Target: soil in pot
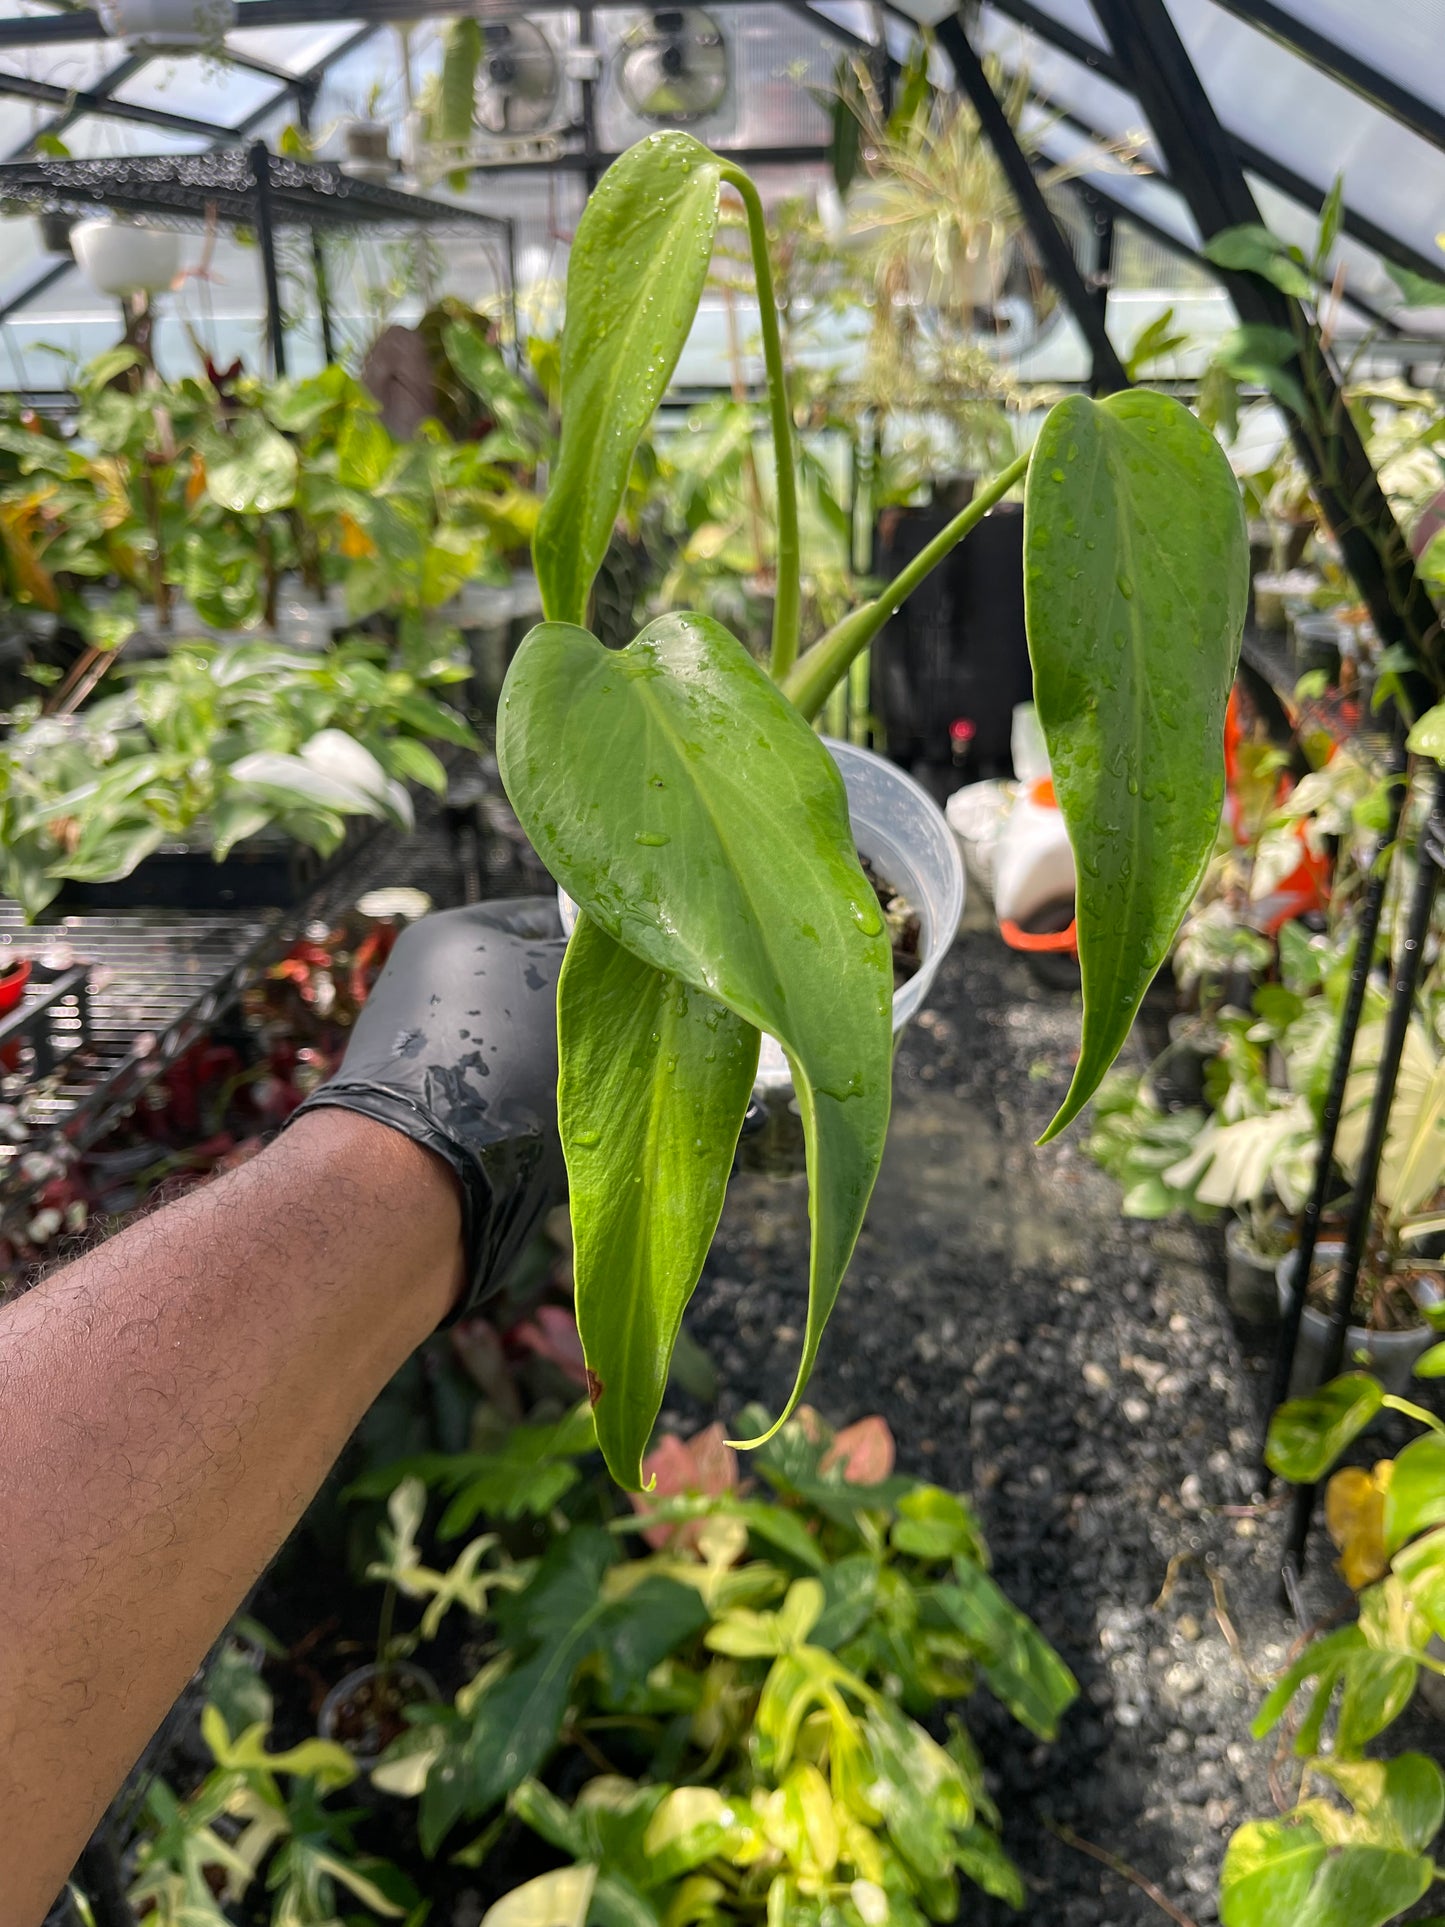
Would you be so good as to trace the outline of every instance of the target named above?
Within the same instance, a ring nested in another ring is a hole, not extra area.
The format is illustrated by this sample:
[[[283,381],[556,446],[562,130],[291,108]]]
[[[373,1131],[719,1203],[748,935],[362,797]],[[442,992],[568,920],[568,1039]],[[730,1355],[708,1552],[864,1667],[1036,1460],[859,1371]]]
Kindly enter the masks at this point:
[[[423,1669],[408,1662],[394,1662],[389,1665],[370,1664],[344,1677],[326,1698],[317,1721],[322,1737],[341,1743],[362,1764],[376,1760],[407,1727],[406,1709],[439,1698],[437,1685]]]
[[[884,914],[892,950],[895,991],[915,975],[922,962],[922,923],[918,911],[887,879],[881,876],[869,858],[859,851],[858,857],[865,876],[874,889]]]

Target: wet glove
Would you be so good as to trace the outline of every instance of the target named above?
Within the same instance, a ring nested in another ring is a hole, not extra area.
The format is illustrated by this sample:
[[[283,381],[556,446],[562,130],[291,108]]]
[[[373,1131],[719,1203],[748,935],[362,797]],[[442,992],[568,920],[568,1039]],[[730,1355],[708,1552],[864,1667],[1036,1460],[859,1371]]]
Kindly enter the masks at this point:
[[[327,1106],[349,1110],[400,1131],[447,1161],[460,1183],[467,1284],[447,1323],[466,1315],[501,1284],[544,1213],[567,1195],[556,1115],[557,1052],[555,990],[565,945],[554,901],[538,897],[494,902],[426,916],[401,934],[355,1025],[336,1075],[305,1100],[293,1116]]]

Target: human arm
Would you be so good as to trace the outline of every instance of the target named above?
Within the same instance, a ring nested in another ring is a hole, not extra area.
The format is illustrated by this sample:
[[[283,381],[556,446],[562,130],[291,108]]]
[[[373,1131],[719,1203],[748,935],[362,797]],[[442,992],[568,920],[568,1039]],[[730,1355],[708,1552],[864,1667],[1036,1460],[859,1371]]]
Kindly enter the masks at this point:
[[[0,1927],[37,1927],[99,1814],[207,1649],[304,1508],[367,1406],[407,1355],[461,1299],[497,1279],[551,1195],[551,1149],[537,1138],[537,1115],[551,1102],[554,963],[545,945],[520,953],[461,914],[420,925],[398,944],[331,1092],[250,1163],[140,1222],[0,1310],[0,1811],[7,1815]],[[484,1039],[499,1099],[473,1105],[457,1087],[463,1047]],[[530,969],[539,987],[526,1004],[513,993]],[[449,955],[466,961],[463,980],[450,983]]]

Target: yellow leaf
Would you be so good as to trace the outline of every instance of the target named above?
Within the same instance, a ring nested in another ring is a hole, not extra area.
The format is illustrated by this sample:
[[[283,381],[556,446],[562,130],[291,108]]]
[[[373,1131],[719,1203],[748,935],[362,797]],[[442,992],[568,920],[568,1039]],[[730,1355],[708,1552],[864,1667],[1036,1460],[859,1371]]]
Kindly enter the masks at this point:
[[[1393,1468],[1391,1460],[1379,1461],[1372,1472],[1350,1466],[1335,1473],[1328,1483],[1325,1502],[1326,1527],[1340,1552],[1339,1569],[1348,1584],[1357,1591],[1381,1578],[1388,1568],[1383,1539],[1383,1511],[1385,1494]]]
[[[376,555],[377,551],[375,543],[349,514],[343,513],[340,518],[342,532],[340,546],[341,554],[348,559],[368,559]]]

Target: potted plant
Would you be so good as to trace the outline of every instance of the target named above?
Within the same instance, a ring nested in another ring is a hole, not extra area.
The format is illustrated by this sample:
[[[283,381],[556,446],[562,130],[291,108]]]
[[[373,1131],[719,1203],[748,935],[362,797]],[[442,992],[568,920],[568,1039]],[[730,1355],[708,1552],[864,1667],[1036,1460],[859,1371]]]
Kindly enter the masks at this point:
[[[103,0],[100,9],[105,31],[135,47],[160,49],[223,48],[225,31],[235,24],[236,10],[234,0]]]
[[[340,129],[343,153],[342,164],[344,171],[359,178],[386,183],[395,171],[395,162],[391,153],[389,123],[379,116],[380,101],[385,90],[384,82],[376,81],[369,92],[364,113],[343,119]]]
[[[1231,1837],[1221,1872],[1220,1917],[1225,1927],[1304,1927],[1327,1918],[1339,1927],[1375,1927],[1409,1914],[1443,1876],[1431,1850],[1445,1813],[1445,1774],[1426,1752],[1389,1753],[1379,1741],[1417,1697],[1436,1708],[1445,1666],[1445,1427],[1433,1414],[1366,1373],[1351,1372],[1281,1406],[1271,1420],[1266,1451],[1269,1468],[1297,1485],[1327,1481],[1325,1523],[1340,1552],[1339,1571],[1358,1598],[1355,1618],[1309,1637],[1265,1698],[1253,1724],[1255,1738],[1264,1738],[1304,1700],[1307,1708],[1293,1724],[1292,1752],[1299,1763],[1299,1798],[1277,1817],[1245,1823]],[[1392,1410],[1424,1429],[1392,1458],[1330,1471],[1382,1410]],[[1445,1345],[1436,1344],[1416,1365],[1419,1377],[1437,1378],[1445,1369]],[[1283,1779],[1284,1745],[1279,1744],[1275,1763]],[[1329,1751],[1322,1736],[1332,1713]]]
[[[571,1187],[579,1325],[594,1389],[599,1443],[616,1478],[635,1487],[681,1317],[712,1236],[765,1032],[779,1040],[791,1069],[806,1138],[814,1231],[808,1318],[792,1410],[810,1369],[882,1158],[892,1069],[893,961],[882,908],[859,863],[843,777],[809,723],[905,597],[999,499],[1024,485],[1029,629],[1040,716],[1078,864],[1084,1039],[1076,1076],[1051,1133],[1077,1115],[1113,1059],[1192,895],[1215,835],[1222,793],[1218,749],[1244,614],[1246,541],[1238,488],[1217,442],[1180,403],[1143,391],[1058,405],[1031,450],[991,480],[894,582],[799,655],[801,576],[794,445],[762,206],[752,181],[687,134],[653,133],[612,166],[587,205],[570,255],[561,376],[562,440],[533,547],[546,618],[521,644],[504,687],[498,723],[498,760],[512,805],[541,856],[580,910],[559,985],[560,1117]],[[774,457],[777,586],[767,669],[710,617],[663,615],[623,650],[604,650],[585,629],[590,592],[626,490],[635,447],[671,377],[708,275],[723,188],[742,198],[758,288]]]
[[[1393,1394],[1405,1391],[1415,1364],[1432,1342],[1432,1319],[1444,1299],[1445,1265],[1415,1248],[1418,1242],[1445,1227],[1438,1201],[1445,1178],[1445,1146],[1438,1120],[1445,1097],[1445,1060],[1421,1024],[1414,1024],[1408,1033],[1345,1344],[1346,1361],[1365,1360]],[[1327,1362],[1334,1283],[1344,1251],[1338,1240],[1326,1240],[1316,1247],[1290,1388],[1301,1395],[1320,1382]],[[1380,1019],[1363,1026],[1357,1039],[1336,1145],[1336,1159],[1351,1181],[1358,1175],[1385,1025]],[[1282,1308],[1297,1284],[1293,1253],[1280,1266],[1277,1284]]]

